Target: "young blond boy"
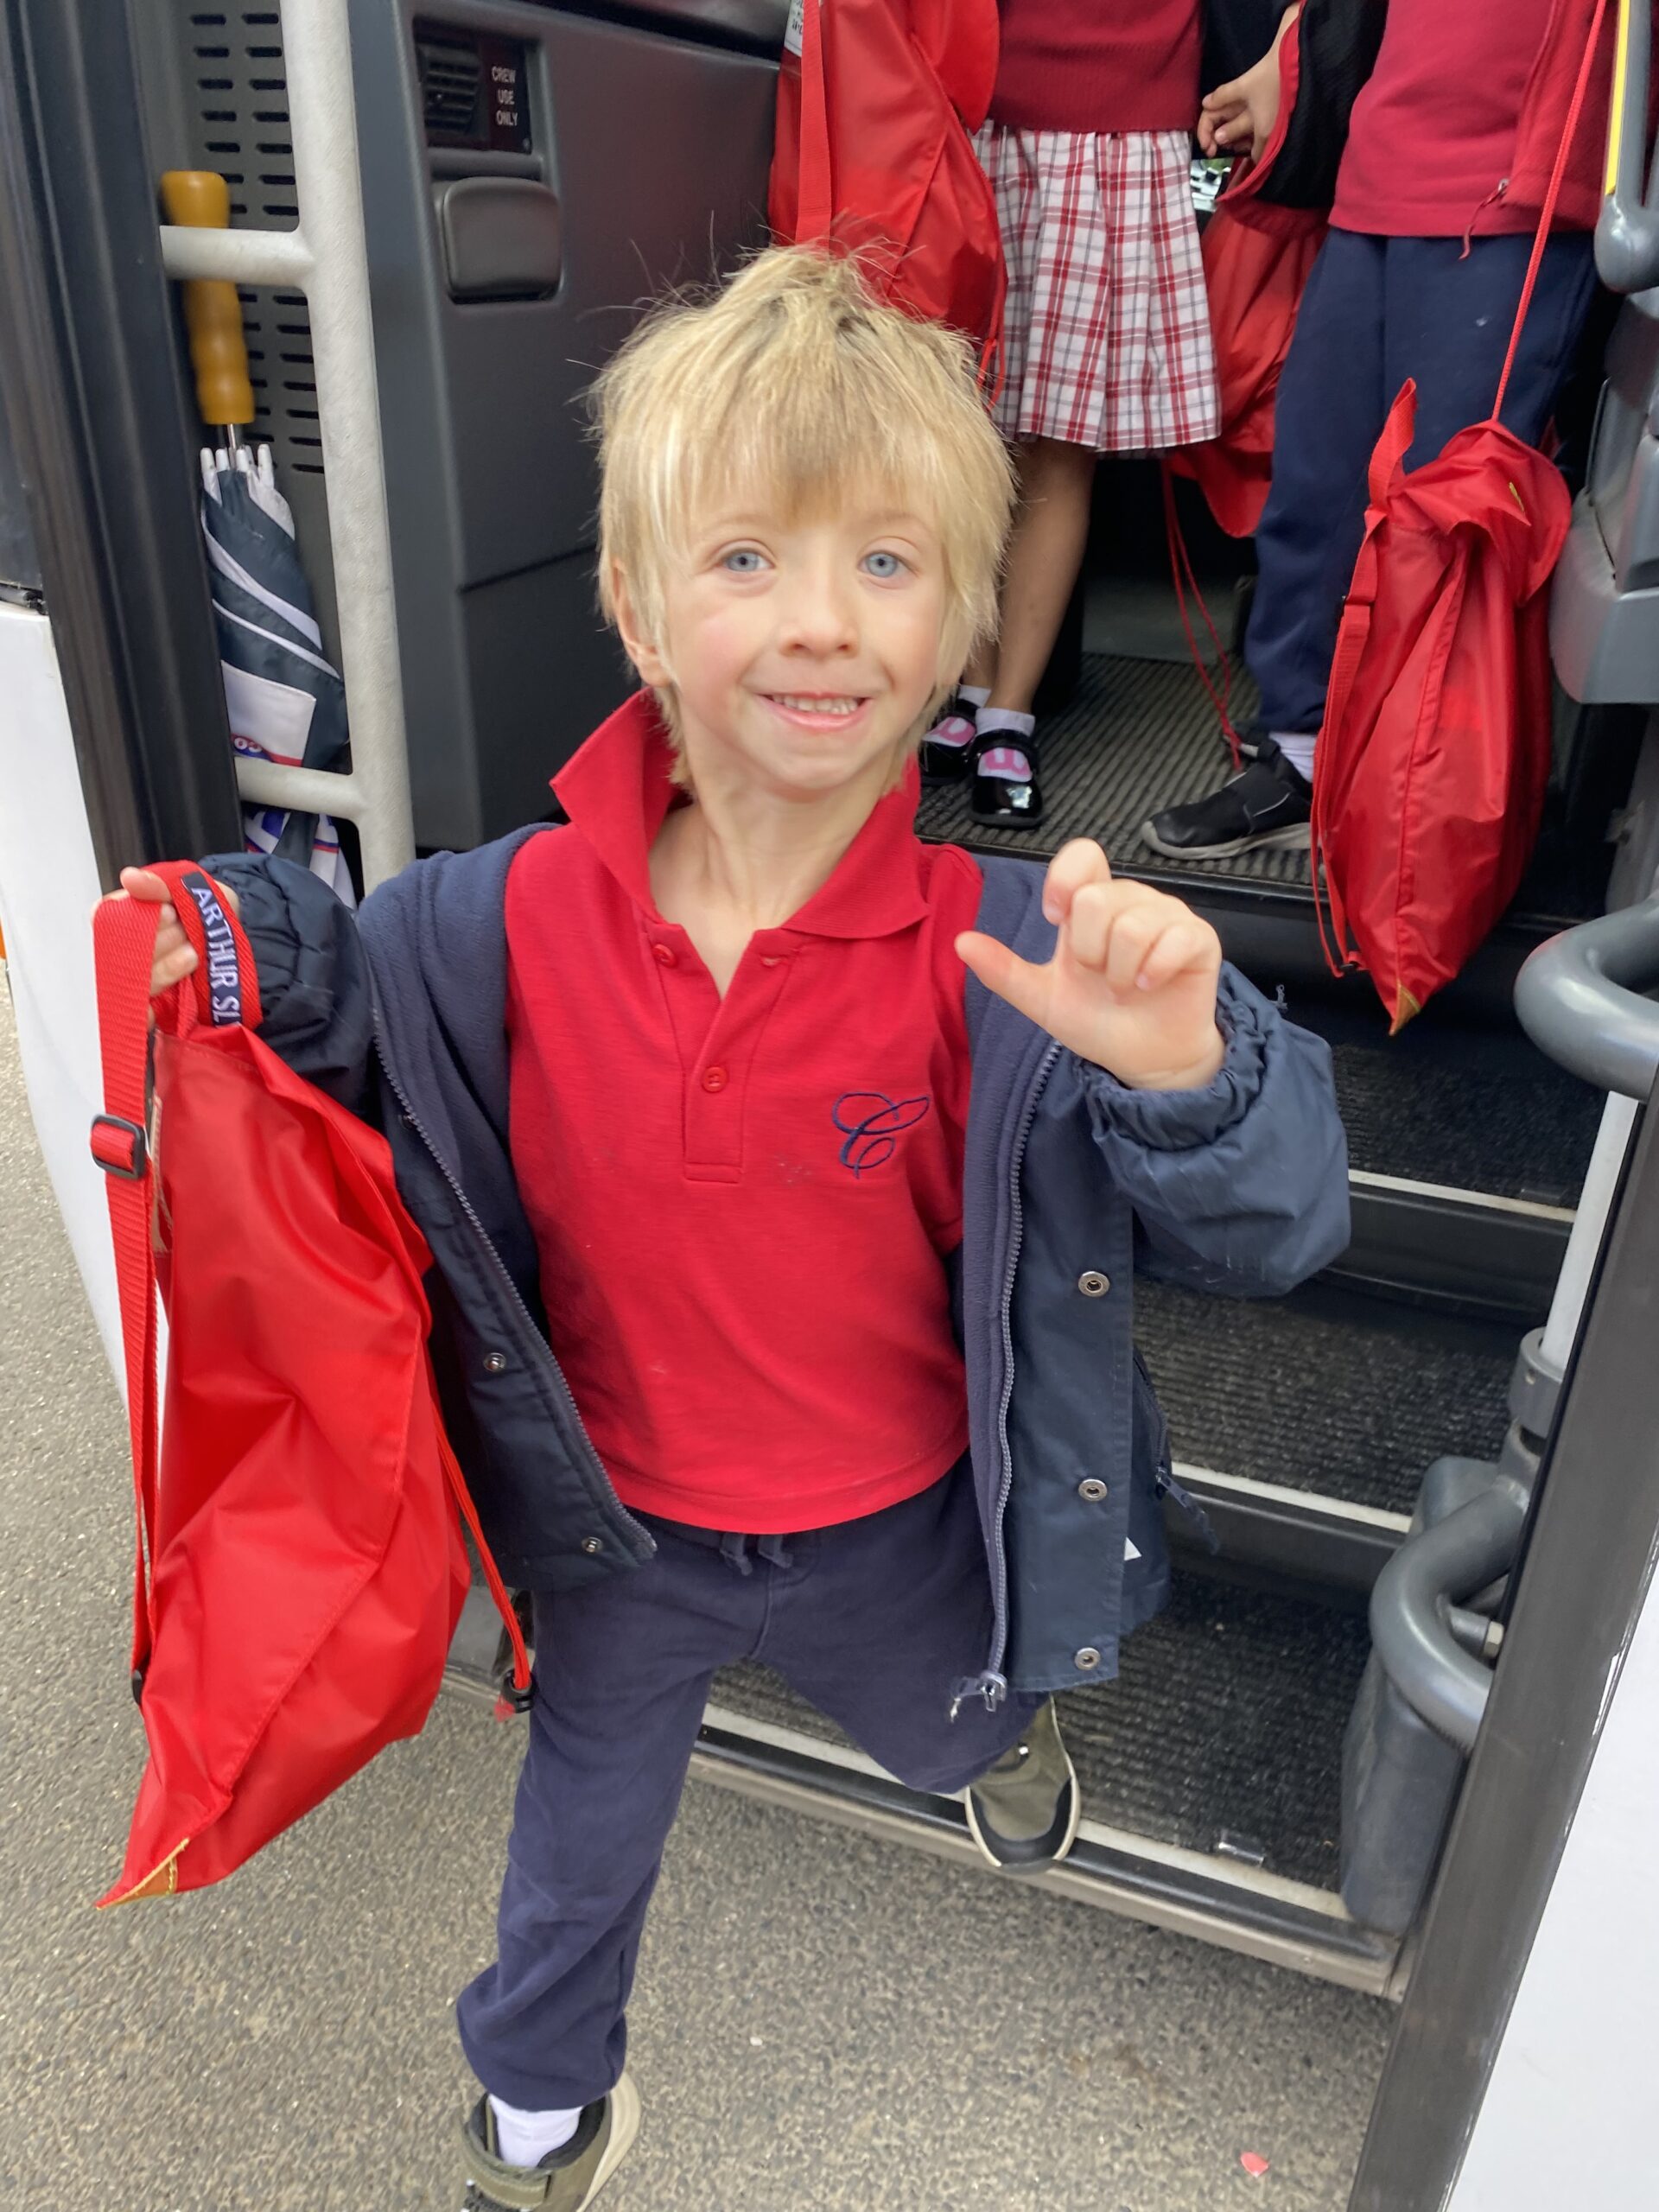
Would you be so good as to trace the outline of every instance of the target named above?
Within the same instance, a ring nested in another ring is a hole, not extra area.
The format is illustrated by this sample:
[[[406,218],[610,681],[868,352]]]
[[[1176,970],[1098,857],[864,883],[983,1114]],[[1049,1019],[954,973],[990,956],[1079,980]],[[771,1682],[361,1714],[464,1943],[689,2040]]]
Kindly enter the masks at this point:
[[[804,250],[763,255],[706,306],[664,309],[602,378],[601,590],[646,690],[611,718],[554,781],[569,823],[416,864],[350,916],[302,868],[245,855],[209,863],[236,890],[259,964],[266,1038],[308,1076],[380,1117],[438,1269],[435,1340],[450,1422],[504,1573],[534,1594],[537,1683],[493,1964],[461,1996],[461,2040],[486,2090],[463,2129],[468,2209],[580,2212],[616,2170],[639,2124],[623,2019],[645,1910],[715,1669],[745,1657],[769,1662],[906,1783],[968,1796],[973,1833],[997,1866],[1046,1866],[1071,1847],[1079,1806],[1050,1694],[1115,1674],[1118,1644],[1167,1594],[1159,1502],[1169,1474],[1161,1416],[1131,1348],[1131,1262],[1233,1294],[1285,1290],[1346,1241],[1346,1168],[1325,1052],[1221,964],[1215,933],[1177,899],[1113,878],[1097,846],[1070,844],[1047,870],[920,844],[912,830],[918,736],[991,611],[1010,498],[1007,464],[957,340],[872,303],[851,264]],[[186,974],[194,957],[163,918],[155,987]]]

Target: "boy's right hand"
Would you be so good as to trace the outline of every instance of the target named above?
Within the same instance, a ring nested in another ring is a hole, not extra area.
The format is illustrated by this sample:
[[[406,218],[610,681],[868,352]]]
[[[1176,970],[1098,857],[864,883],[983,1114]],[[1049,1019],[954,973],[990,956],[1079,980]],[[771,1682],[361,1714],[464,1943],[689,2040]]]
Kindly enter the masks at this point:
[[[128,898],[160,906],[162,909],[155,944],[149,988],[152,998],[192,975],[198,963],[198,957],[178,919],[166,884],[159,876],[141,868],[130,868],[121,870],[121,891],[108,895],[114,899]],[[239,903],[234,892],[227,886],[219,887],[233,913],[239,913]]]
[[[1300,3],[1286,11],[1268,53],[1251,69],[1204,97],[1197,130],[1201,149],[1205,156],[1244,153],[1259,161],[1277,123],[1281,100],[1280,44],[1301,12]]]

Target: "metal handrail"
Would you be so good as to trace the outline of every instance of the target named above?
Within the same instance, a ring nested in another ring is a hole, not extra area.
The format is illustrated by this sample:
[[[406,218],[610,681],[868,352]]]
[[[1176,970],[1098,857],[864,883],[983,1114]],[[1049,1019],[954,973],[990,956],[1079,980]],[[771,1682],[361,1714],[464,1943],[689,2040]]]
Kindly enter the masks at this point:
[[[303,291],[308,305],[352,756],[350,772],[323,774],[238,758],[238,788],[249,802],[342,816],[357,825],[366,889],[404,867],[415,850],[354,100],[347,0],[283,0],[282,14],[299,227],[292,232],[162,227],[163,265],[173,278],[207,277]]]
[[[1548,1057],[1601,1090],[1640,1101],[1647,1099],[1659,1074],[1659,1003],[1646,994],[1659,988],[1659,894],[1580,925],[1550,939],[1529,957],[1516,982],[1515,1001],[1517,1014],[1529,1036]]]
[[[1604,197],[1595,231],[1595,257],[1599,274],[1610,289],[1626,295],[1645,290],[1659,283],[1659,208],[1653,206],[1655,181],[1647,172],[1647,134],[1651,58],[1650,10],[1647,1],[1620,0]]]
[[[1370,1618],[1374,1649],[1385,1673],[1413,1709],[1445,1739],[1465,1752],[1472,1748],[1491,1689],[1491,1669],[1464,1648],[1446,1610],[1506,1573],[1514,1564],[1526,1517],[1527,1493],[1520,1484],[1501,1476],[1491,1486],[1436,1524],[1408,1539],[1385,1565],[1372,1592]]]

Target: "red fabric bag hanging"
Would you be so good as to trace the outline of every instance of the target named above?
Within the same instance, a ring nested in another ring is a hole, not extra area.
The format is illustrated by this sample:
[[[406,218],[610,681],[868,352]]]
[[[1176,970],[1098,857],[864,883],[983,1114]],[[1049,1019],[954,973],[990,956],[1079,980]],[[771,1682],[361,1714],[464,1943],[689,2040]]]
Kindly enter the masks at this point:
[[[1364,534],[1342,619],[1313,766],[1313,858],[1323,943],[1334,973],[1356,965],[1370,972],[1396,1032],[1459,972],[1513,899],[1536,838],[1551,763],[1551,702],[1546,589],[1570,524],[1570,493],[1555,467],[1498,420],[1593,64],[1606,0],[1599,0],[1534,245],[1491,417],[1454,435],[1433,461],[1405,472],[1414,424],[1415,386],[1406,384],[1371,460]]]
[[[970,143],[989,107],[998,56],[998,17],[994,0],[797,0],[782,60],[768,212],[772,231],[780,244],[825,239],[860,256],[884,296],[918,317],[944,321],[971,338],[988,362],[1000,341],[1006,278],[994,192]]]
[[[1297,96],[1300,47],[1295,35],[1281,34],[1281,105],[1274,130],[1259,162],[1240,163],[1204,229],[1201,248],[1217,371],[1221,426],[1216,438],[1171,453],[1167,464],[1176,474],[1197,481],[1219,527],[1235,537],[1252,535],[1259,522],[1270,485],[1276,392],[1304,289],[1328,226],[1321,211],[1281,206],[1258,197],[1283,141]]]
[[[1365,535],[1344,613],[1314,766],[1313,861],[1331,925],[1325,945],[1333,971],[1360,965],[1370,973],[1395,1032],[1461,969],[1513,898],[1535,841],[1551,761],[1551,696],[1545,589],[1570,524],[1570,493],[1554,464],[1493,420],[1457,434],[1437,459],[1407,474],[1402,463],[1414,429],[1415,386],[1407,384],[1372,460]]]
[[[428,1363],[427,1249],[396,1192],[389,1147],[379,1134],[293,1073],[255,1033],[261,1014],[254,963],[239,925],[213,881],[195,866],[157,867],[200,958],[194,976],[156,999],[152,1084],[147,1033],[149,974],[160,908],[135,899],[102,903],[93,924],[106,1112],[93,1122],[92,1154],[106,1171],[122,1318],[138,1532],[131,1666],[149,1747],[122,1874],[101,1904],[200,1887],[222,1878],[336,1788],[390,1740],[419,1732],[435,1695],[469,1574],[456,1509],[468,1526],[513,1643],[513,1704],[527,1700],[530,1676],[523,1643],[442,1426]],[[156,1406],[157,1281],[169,1319],[164,1417]]]

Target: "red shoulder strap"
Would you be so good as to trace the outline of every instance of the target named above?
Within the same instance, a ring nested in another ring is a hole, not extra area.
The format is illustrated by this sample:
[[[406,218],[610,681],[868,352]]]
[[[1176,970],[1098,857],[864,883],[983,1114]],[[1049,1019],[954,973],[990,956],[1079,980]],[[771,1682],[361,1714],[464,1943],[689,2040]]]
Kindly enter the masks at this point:
[[[803,0],[801,64],[801,109],[796,238],[801,242],[829,238],[834,226],[835,207],[823,39],[823,0]]]
[[[159,906],[130,899],[100,902],[93,918],[96,984],[105,1110],[93,1119],[91,1135],[92,1155],[105,1173],[121,1319],[137,1523],[131,1659],[136,1695],[149,1655],[152,1626],[146,1565],[154,1526],[157,1454],[156,1276],[151,1234],[152,1172],[148,1138],[149,982]]]
[[[1598,1],[1541,214],[1492,411],[1492,420],[1500,417],[1524,323],[1530,306],[1572,145],[1583,110],[1596,59],[1608,0]]]

